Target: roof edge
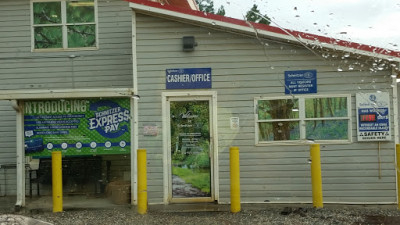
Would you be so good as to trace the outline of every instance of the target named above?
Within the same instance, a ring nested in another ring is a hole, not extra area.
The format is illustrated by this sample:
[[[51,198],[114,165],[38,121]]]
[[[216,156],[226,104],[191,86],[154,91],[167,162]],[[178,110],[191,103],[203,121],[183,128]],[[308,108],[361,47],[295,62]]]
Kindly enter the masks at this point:
[[[262,24],[247,21],[198,11],[159,3],[146,0],[125,0],[131,3],[130,4],[131,8],[146,12],[165,15],[165,16],[178,18],[205,24],[216,27],[227,28],[247,33],[256,33],[259,35],[268,36],[290,41],[297,41],[303,44],[319,45],[323,48],[338,50],[367,56],[381,58],[393,61],[400,62],[400,51],[396,51],[370,45],[363,44],[327,37],[303,32]]]

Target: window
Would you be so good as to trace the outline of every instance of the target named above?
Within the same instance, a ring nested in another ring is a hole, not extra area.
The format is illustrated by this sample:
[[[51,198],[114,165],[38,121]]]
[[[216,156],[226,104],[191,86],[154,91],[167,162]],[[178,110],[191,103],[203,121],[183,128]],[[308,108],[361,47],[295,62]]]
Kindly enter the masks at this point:
[[[97,19],[95,7],[95,0],[44,0],[34,0],[32,3],[32,42],[33,49],[78,49],[76,48],[94,49],[97,47],[96,34],[96,23]]]
[[[315,140],[325,142],[337,142],[350,141],[351,137],[351,127],[350,117],[351,113],[350,104],[350,95],[339,95],[337,96],[316,96],[296,97],[274,98],[255,98],[256,116],[256,144],[283,142],[291,142],[296,143],[307,140]]]

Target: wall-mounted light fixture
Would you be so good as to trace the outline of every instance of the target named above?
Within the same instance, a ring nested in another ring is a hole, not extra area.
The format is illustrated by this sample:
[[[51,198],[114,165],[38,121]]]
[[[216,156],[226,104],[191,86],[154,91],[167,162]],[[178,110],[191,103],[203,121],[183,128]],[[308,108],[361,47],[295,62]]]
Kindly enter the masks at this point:
[[[195,37],[193,36],[185,36],[182,38],[183,42],[183,51],[186,52],[194,51],[194,49],[197,45],[197,43],[195,41]]]

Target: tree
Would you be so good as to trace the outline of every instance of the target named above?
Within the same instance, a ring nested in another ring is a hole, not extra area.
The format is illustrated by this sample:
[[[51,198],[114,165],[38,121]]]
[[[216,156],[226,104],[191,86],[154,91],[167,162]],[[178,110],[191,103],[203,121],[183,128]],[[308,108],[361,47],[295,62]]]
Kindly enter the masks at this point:
[[[216,14],[218,15],[225,16],[225,11],[224,6],[220,5],[222,6],[218,9]]]
[[[224,6],[221,5],[219,9],[218,9],[216,13],[215,13],[213,0],[196,0],[196,2],[199,7],[200,11],[206,12],[207,13],[211,13],[223,16],[225,15],[225,11]]]
[[[208,13],[214,13],[214,5],[213,0],[196,0],[196,2],[199,7],[200,11],[202,11]]]
[[[255,23],[260,23],[268,25],[270,24],[270,18],[266,15],[262,15],[259,10],[257,5],[255,3],[252,8],[247,12],[246,16],[246,20],[248,21],[257,22]]]

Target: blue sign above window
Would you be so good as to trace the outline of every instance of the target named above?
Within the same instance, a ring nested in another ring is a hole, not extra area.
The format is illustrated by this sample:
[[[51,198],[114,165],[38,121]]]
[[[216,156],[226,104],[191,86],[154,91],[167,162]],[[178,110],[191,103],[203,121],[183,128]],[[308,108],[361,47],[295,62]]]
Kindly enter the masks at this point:
[[[211,68],[186,68],[184,69],[166,69],[166,89],[201,89],[212,88],[212,79]]]
[[[317,71],[315,70],[298,70],[296,71],[285,71],[285,94],[302,94],[317,93]]]

